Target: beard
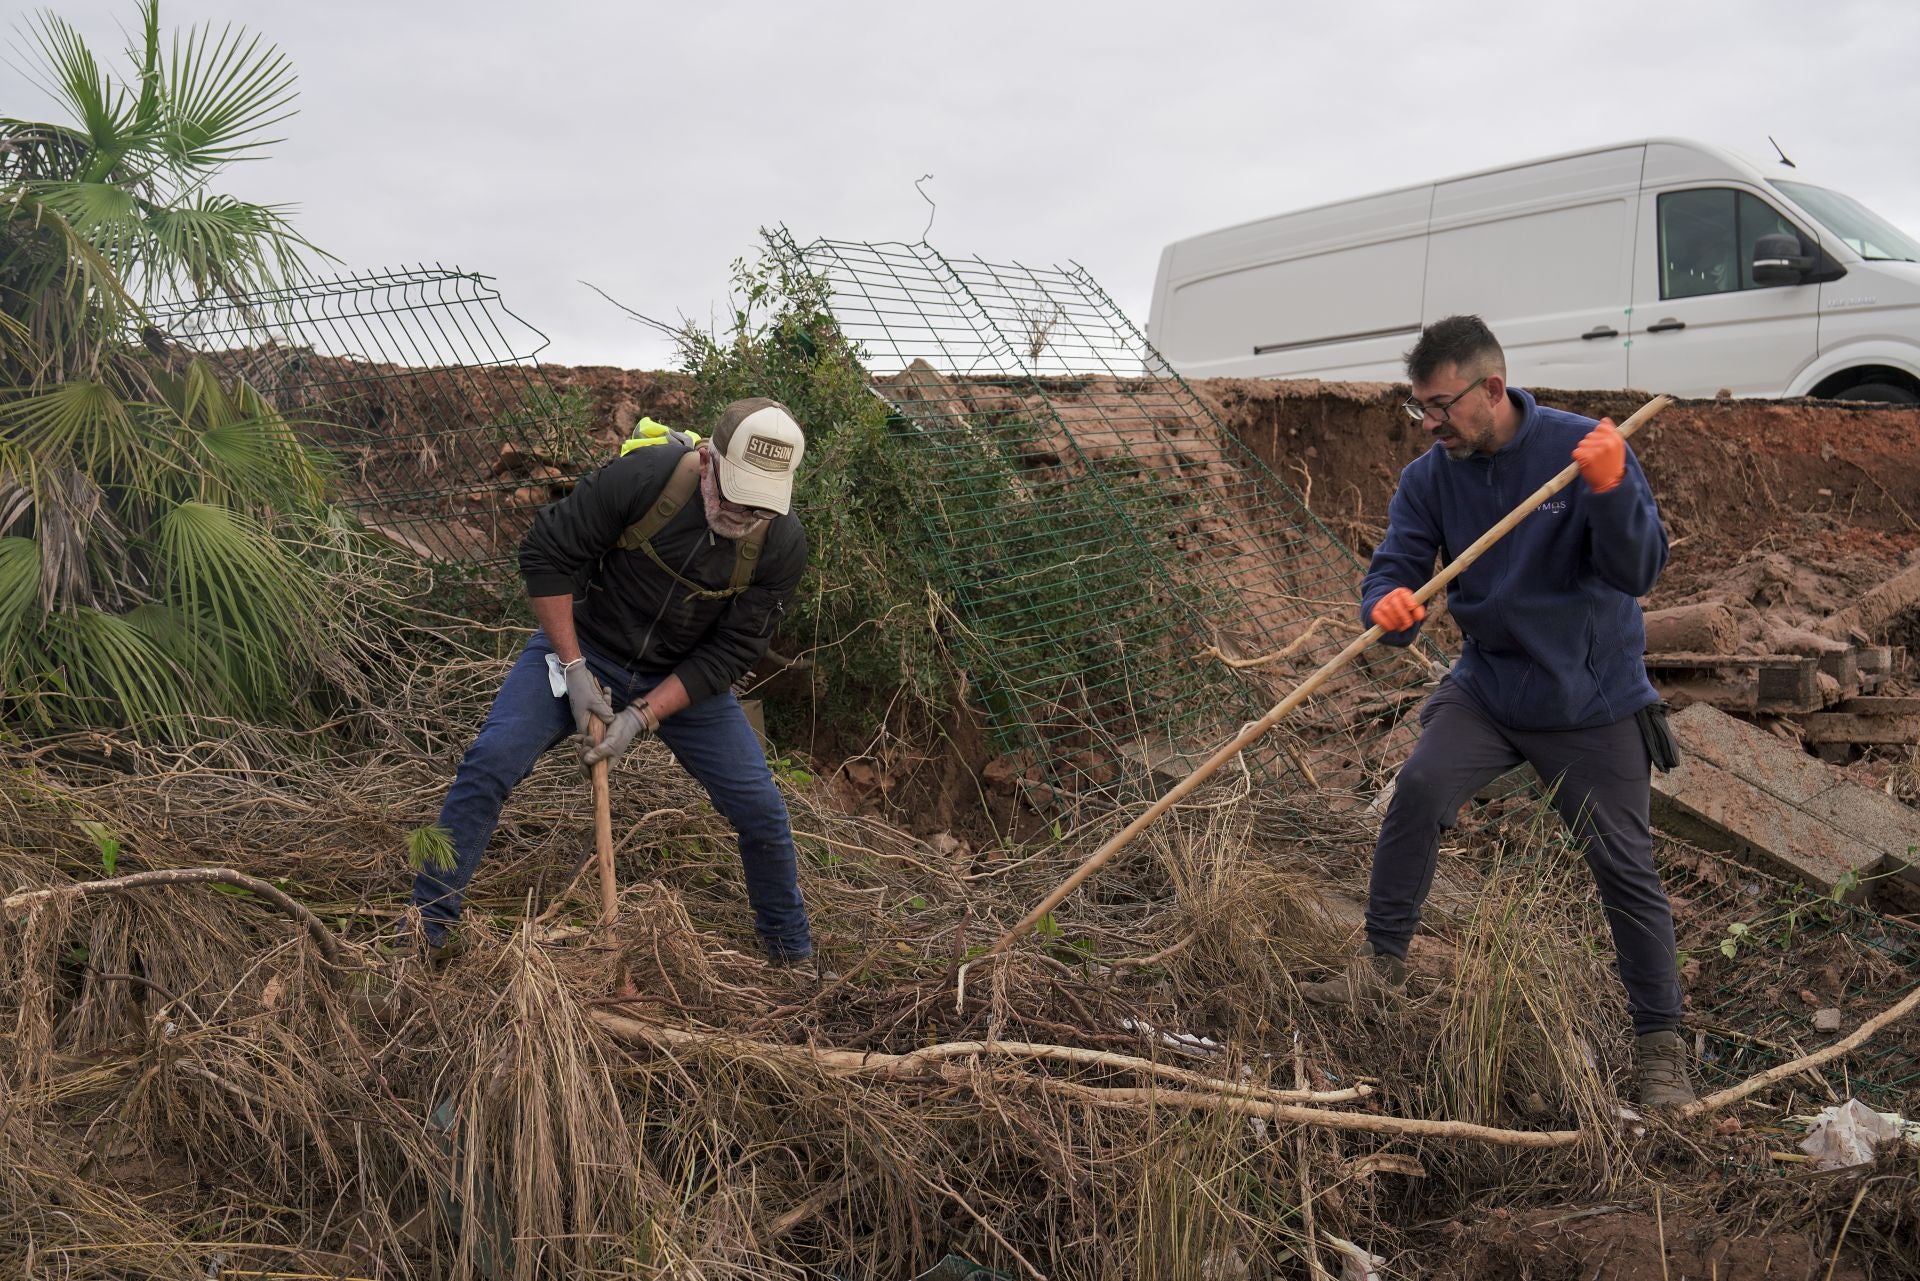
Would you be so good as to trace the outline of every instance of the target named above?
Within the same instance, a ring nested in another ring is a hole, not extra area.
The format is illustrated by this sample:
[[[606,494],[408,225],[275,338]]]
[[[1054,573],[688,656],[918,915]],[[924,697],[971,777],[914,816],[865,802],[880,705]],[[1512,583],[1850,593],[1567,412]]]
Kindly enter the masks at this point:
[[[1469,460],[1476,452],[1492,452],[1488,447],[1492,444],[1494,437],[1493,429],[1489,427],[1477,432],[1468,429],[1460,430],[1455,433],[1455,443],[1449,445],[1442,443],[1442,447],[1449,459],[1456,462]]]
[[[747,536],[764,523],[764,518],[744,514],[720,496],[716,477],[717,465],[710,460],[702,474],[700,487],[706,519],[709,526],[720,537],[736,541]]]

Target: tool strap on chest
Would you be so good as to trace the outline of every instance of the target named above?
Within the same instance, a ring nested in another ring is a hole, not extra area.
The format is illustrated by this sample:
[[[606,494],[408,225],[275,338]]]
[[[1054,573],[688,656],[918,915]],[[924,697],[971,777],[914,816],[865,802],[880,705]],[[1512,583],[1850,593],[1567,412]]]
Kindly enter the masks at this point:
[[[735,559],[729,585],[721,589],[707,588],[684,577],[667,564],[652,545],[652,541],[679,511],[698,497],[700,470],[698,452],[689,450],[683,454],[658,497],[644,516],[625,530],[616,543],[623,550],[641,552],[691,596],[698,599],[727,599],[743,592],[750,586],[771,521],[762,522],[743,539],[729,540],[735,549]]]

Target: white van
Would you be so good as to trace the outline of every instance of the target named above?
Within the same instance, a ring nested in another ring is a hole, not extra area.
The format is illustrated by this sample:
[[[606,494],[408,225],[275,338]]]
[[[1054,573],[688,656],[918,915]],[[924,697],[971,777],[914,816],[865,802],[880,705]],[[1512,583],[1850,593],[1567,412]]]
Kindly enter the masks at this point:
[[[1920,244],[1839,191],[1810,182],[1785,163],[1762,165],[1718,148],[1678,139],[1653,139],[1513,165],[1278,216],[1178,241],[1162,252],[1148,327],[1148,338],[1181,375],[1398,380],[1404,354],[1424,324],[1454,313],[1479,313],[1503,343],[1514,383],[1568,389],[1640,388],[1686,396],[1817,396],[1920,404]]]

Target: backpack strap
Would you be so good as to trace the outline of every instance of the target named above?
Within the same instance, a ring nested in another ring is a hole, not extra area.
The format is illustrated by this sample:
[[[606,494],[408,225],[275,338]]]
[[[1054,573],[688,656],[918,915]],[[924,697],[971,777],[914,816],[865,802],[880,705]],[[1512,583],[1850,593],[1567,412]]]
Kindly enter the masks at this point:
[[[751,583],[766,536],[773,522],[769,520],[760,523],[747,535],[736,542],[736,558],[729,589],[732,594],[744,592]]]
[[[685,578],[666,563],[652,545],[653,538],[697,495],[700,472],[698,454],[690,448],[679,460],[662,491],[646,514],[623,532],[616,545],[622,550],[642,552],[663,572],[696,599],[726,599],[743,593],[751,584],[771,521],[762,524],[744,538],[733,541],[735,556],[729,587],[722,589],[710,589]]]
[[[630,551],[650,548],[651,541],[666,525],[697,493],[699,481],[699,460],[697,452],[690,449],[683,454],[655,502],[641,520],[628,527],[616,543],[619,548]]]

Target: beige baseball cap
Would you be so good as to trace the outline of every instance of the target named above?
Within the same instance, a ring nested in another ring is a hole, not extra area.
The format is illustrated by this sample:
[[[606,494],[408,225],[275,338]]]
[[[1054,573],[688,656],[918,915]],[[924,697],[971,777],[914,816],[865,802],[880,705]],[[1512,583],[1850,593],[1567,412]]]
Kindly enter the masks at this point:
[[[783,405],[769,398],[753,398],[732,402],[722,411],[709,440],[717,462],[721,494],[729,503],[786,513],[790,510],[793,480],[803,457],[805,442],[801,428]]]

